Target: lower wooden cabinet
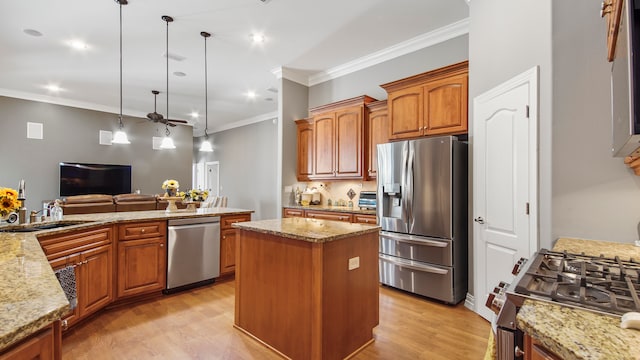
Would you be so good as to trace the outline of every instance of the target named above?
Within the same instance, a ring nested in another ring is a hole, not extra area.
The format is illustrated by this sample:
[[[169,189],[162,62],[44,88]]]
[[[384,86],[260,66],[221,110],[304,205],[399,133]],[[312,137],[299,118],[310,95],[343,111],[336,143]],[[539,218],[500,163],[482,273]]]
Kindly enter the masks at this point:
[[[305,217],[305,212],[303,209],[285,208],[283,210],[283,217],[287,218],[288,217]]]
[[[63,319],[63,328],[65,329],[91,314],[107,306],[113,299],[113,246],[112,242],[113,230],[111,226],[91,229],[61,236],[49,236],[38,239],[54,271],[70,266],[74,267],[76,279],[77,306],[68,316]]]
[[[561,360],[561,358],[546,348],[534,338],[529,335],[530,334],[525,334],[525,339],[524,360]]]
[[[302,217],[326,220],[340,221],[375,225],[377,222],[377,217],[373,214],[366,214],[354,212],[355,213],[350,213],[341,211],[319,210],[296,208],[285,208],[283,210],[283,218],[292,217]]]
[[[222,216],[221,219],[220,253],[220,276],[232,274],[235,272],[236,256],[236,229],[232,227],[232,223],[250,221],[251,219],[251,214],[244,214],[240,215],[236,215]]]
[[[57,360],[61,359],[61,340],[59,332],[54,331],[54,324],[53,324],[46,327],[40,331],[19,343],[0,355],[0,359],[5,360]],[[56,332],[58,337],[56,340]]]
[[[163,290],[166,286],[166,241],[166,222],[162,222],[163,226],[158,226],[158,222],[126,224],[120,225],[119,234],[128,236],[121,236],[118,243],[117,299]],[[153,231],[140,231],[143,229],[150,229]]]
[[[352,222],[352,214],[348,213],[338,212],[327,211],[309,210],[305,210],[305,214],[307,218],[313,218],[315,219],[330,220],[348,222]]]
[[[377,219],[376,215],[360,214],[353,214],[353,221],[354,223],[375,224],[377,223]]]

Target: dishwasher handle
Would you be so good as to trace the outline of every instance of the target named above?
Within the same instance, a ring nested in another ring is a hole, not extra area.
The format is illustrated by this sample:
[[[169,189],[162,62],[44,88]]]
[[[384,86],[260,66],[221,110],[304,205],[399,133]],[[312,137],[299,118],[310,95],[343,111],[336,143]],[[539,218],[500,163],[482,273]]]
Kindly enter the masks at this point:
[[[176,219],[172,219],[168,221],[168,226],[174,226],[191,225],[211,223],[220,223],[220,219],[219,215],[214,217],[204,217],[188,218]]]

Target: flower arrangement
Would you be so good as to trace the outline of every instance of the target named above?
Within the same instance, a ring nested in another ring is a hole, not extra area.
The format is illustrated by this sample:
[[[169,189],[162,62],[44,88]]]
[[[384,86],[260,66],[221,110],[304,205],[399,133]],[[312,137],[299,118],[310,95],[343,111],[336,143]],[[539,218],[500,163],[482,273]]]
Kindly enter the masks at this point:
[[[181,196],[183,200],[190,201],[204,201],[206,200],[208,196],[208,190],[191,189],[184,192],[180,192],[179,196]]]
[[[176,196],[178,188],[179,188],[179,182],[175,180],[171,179],[169,179],[164,181],[162,185],[162,189],[166,191],[166,195],[169,196]]]
[[[4,217],[13,212],[18,210],[21,206],[21,202],[18,198],[18,192],[11,188],[0,188],[0,216]]]

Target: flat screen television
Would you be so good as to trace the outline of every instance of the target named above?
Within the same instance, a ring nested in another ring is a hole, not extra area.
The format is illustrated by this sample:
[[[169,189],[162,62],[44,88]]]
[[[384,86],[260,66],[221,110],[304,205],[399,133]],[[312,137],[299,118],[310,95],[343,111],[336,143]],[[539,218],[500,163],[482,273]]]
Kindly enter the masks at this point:
[[[96,164],[62,162],[59,164],[60,182],[60,196],[86,195],[89,194],[101,194],[114,195],[127,193],[131,193],[131,165],[118,165]]]

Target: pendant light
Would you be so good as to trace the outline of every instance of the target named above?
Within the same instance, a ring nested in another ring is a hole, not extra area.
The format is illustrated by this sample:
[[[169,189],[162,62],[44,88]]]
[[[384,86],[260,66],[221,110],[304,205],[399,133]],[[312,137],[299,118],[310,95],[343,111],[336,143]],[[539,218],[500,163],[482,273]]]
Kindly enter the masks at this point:
[[[204,37],[205,63],[205,132],[205,138],[201,144],[199,151],[202,152],[213,152],[212,144],[208,139],[208,132],[207,134],[208,126],[208,87],[207,64],[207,49],[206,42],[207,38],[211,36],[211,34],[203,31],[199,34]]]
[[[164,14],[161,19],[166,22],[166,85],[166,96],[167,100],[166,107],[166,114],[168,120],[169,118],[169,55],[168,50],[169,28],[169,23],[173,22],[173,18]],[[168,123],[165,123],[166,132],[159,149],[175,149],[176,147],[171,137],[170,136],[170,132],[168,127]]]
[[[115,132],[114,137],[113,135],[112,143],[117,144],[130,144],[127,135],[123,130],[123,124],[122,120],[123,116],[122,105],[123,101],[122,90],[122,62],[123,64],[122,57],[122,6],[128,4],[128,0],[115,0],[115,2],[119,4],[120,12],[120,32],[119,37],[120,45],[120,70],[119,68],[120,76],[120,109],[118,121],[119,121],[119,130]]]

